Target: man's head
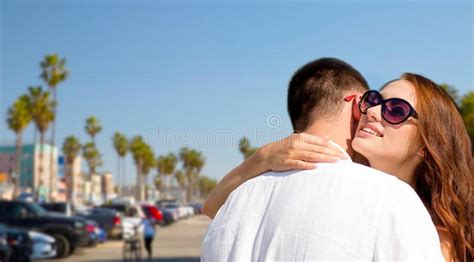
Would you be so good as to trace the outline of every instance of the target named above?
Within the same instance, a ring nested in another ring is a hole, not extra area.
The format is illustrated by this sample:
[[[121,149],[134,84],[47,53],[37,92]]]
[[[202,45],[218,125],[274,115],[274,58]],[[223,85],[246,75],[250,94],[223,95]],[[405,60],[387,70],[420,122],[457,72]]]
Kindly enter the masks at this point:
[[[343,98],[348,94],[358,94],[363,93],[369,89],[366,81],[360,73],[350,65],[345,62],[335,58],[320,58],[305,65],[296,72],[290,81],[288,93],[288,110],[295,133],[296,132],[302,132],[309,128],[317,121],[330,121],[339,117],[343,110],[347,105]]]

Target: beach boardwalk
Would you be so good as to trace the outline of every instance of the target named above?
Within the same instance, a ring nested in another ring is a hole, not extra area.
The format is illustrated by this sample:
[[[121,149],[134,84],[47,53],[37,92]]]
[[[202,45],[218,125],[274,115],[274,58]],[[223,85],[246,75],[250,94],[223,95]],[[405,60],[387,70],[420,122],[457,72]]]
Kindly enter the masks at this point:
[[[142,253],[143,261],[176,262],[196,262],[200,260],[199,258],[201,249],[201,244],[205,233],[211,221],[209,218],[203,215],[197,215],[177,222],[169,226],[157,228],[157,234],[153,243],[154,260],[146,260],[146,252],[143,248]],[[117,262],[122,261],[122,254],[123,242],[114,240],[108,241],[96,247],[84,249],[70,257],[62,260],[47,260],[50,261],[69,261],[80,262],[84,261],[106,262]]]

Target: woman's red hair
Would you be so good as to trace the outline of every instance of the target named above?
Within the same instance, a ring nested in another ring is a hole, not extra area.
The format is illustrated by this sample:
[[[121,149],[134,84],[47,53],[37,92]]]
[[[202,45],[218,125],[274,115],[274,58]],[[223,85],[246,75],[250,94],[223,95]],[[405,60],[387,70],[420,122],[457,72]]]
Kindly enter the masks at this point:
[[[425,146],[424,160],[416,169],[416,191],[427,206],[435,224],[447,232],[452,242],[450,252],[455,261],[473,261],[473,234],[470,219],[473,213],[473,191],[474,187],[473,174],[473,159],[471,149],[471,142],[459,110],[451,97],[441,88],[433,82],[422,76],[405,72],[400,79],[410,82],[415,88],[417,96],[416,106],[419,117],[418,125],[420,134]]]

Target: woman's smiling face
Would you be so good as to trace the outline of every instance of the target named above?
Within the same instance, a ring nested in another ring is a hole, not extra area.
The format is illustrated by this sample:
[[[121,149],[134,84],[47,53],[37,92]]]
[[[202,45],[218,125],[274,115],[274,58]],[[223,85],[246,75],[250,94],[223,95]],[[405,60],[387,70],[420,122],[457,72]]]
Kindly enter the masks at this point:
[[[381,114],[382,106],[378,105],[367,109],[367,113],[362,115],[352,145],[354,149],[368,159],[372,167],[384,165],[402,165],[408,161],[412,161],[418,158],[421,162],[421,157],[417,157],[423,149],[423,145],[416,122],[417,120],[412,117],[399,124],[391,124],[384,120]],[[396,98],[400,98],[406,101],[416,110],[416,92],[414,86],[409,82],[405,80],[396,80],[385,86],[381,91],[383,99]],[[381,171],[390,172],[391,168]]]

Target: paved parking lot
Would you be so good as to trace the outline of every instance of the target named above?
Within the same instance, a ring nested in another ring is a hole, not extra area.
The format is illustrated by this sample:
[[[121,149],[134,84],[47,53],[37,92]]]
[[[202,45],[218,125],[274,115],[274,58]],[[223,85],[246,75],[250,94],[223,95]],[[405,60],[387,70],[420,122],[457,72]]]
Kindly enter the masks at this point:
[[[154,252],[154,260],[142,260],[145,261],[174,262],[190,262],[199,261],[202,238],[211,220],[203,215],[198,215],[178,222],[166,227],[158,227],[156,236],[153,244]],[[60,261],[82,262],[82,261],[111,262],[122,261],[122,251],[123,243],[120,241],[109,241],[94,248],[88,248],[80,251],[76,254],[68,258]],[[144,249],[142,252],[144,258],[146,253]],[[53,261],[58,261],[60,260],[50,260]]]

